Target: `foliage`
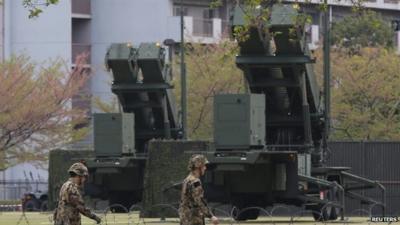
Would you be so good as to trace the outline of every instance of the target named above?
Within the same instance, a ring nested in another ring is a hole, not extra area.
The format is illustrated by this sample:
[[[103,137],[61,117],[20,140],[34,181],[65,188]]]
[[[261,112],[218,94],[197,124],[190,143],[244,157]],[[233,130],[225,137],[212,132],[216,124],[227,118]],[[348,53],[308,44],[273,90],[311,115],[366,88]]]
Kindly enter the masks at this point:
[[[57,4],[60,1],[58,0],[23,0],[23,6],[29,10],[29,18],[37,18],[43,11],[43,9],[42,8]]]
[[[122,109],[121,109],[117,98],[115,97],[111,98],[111,101],[106,101],[100,97],[98,96],[94,96],[92,100],[93,100],[93,105],[99,112],[104,113],[118,113],[122,111]]]
[[[393,47],[393,42],[394,32],[392,28],[388,22],[384,21],[382,17],[375,12],[367,10],[363,10],[359,12],[357,16],[352,15],[346,17],[342,20],[334,24],[332,28],[332,44],[342,48],[346,48],[353,52],[356,51],[356,52],[363,47],[374,47],[383,46],[389,48]]]
[[[188,136],[192,139],[199,139],[203,140],[212,138],[213,134],[213,96],[222,93],[239,93],[244,91],[244,77],[241,71],[236,67],[234,54],[237,49],[236,43],[227,40],[223,40],[218,43],[209,45],[191,44],[187,49],[186,54],[187,76],[188,102],[187,100],[188,116]],[[180,82],[177,78],[175,81],[175,89],[177,96],[180,89]]]
[[[26,56],[15,56],[0,63],[0,153],[3,166],[23,161],[32,160],[44,160],[48,149],[59,146],[83,137],[87,128],[77,129],[73,129],[86,122],[86,111],[71,107],[71,100],[75,97],[79,97],[80,91],[85,84],[89,77],[84,67],[86,56],[82,55],[77,58],[75,69],[71,71],[67,68],[63,68],[64,64],[61,60],[57,60],[50,62],[48,66],[40,66],[34,63]]]
[[[102,95],[105,97],[97,96],[93,96],[92,101],[94,107],[101,113],[120,113],[123,111],[117,96],[113,94],[110,97],[109,92],[106,92],[106,95]],[[108,85],[110,87],[107,91],[111,90],[112,80],[113,82],[113,77],[111,72],[110,72],[106,74],[108,75],[108,77],[106,81],[105,81]],[[107,99],[106,101],[104,97],[108,98]]]
[[[333,134],[332,139],[365,140],[400,140],[400,59],[397,54],[393,51],[380,48],[361,48],[359,54],[351,55],[346,51],[336,50],[331,53],[332,81],[332,96],[331,101]],[[318,68],[318,72],[322,77],[322,63],[319,63]],[[322,53],[320,51],[317,55],[318,61],[322,62]]]
[[[249,38],[249,34],[252,29],[257,29],[259,34],[264,37],[279,35],[281,32],[273,32],[269,29],[270,27],[271,9],[273,5],[279,4],[283,4],[283,1],[279,0],[278,1],[272,0],[244,0],[240,1],[234,0],[229,1],[235,3],[243,12],[244,26],[235,26],[233,31],[233,35],[237,40],[241,42],[245,41]],[[303,12],[300,5],[297,1],[292,3],[293,9],[297,12],[295,17],[291,18],[295,25],[295,28],[290,29],[290,33],[291,38],[296,36],[296,28],[302,27],[306,24],[310,24],[312,20],[311,16]],[[213,0],[210,5],[211,8],[216,8],[222,6],[222,0]],[[322,2],[318,5],[319,11],[326,11],[328,8],[326,3]],[[363,1],[364,0],[353,0],[352,3],[354,5],[361,6]],[[308,4],[311,2],[307,0],[302,4]],[[240,4],[236,3],[240,2]]]
[[[400,95],[400,79],[398,73],[400,65],[398,56],[391,50],[394,33],[391,28],[378,14],[363,9],[363,1],[352,1],[354,13],[358,16],[351,15],[333,26],[333,43],[340,48],[331,53],[331,62],[333,81],[331,106],[332,110],[333,139],[367,140],[372,139],[400,139]],[[268,19],[256,20],[250,18],[253,14],[248,14],[259,5],[266,5],[270,1],[254,0],[242,1],[245,12],[249,18],[245,19],[247,26],[235,30],[236,37],[240,42],[242,37],[246,38],[246,34],[251,26],[257,26],[257,21],[268,24]],[[319,71],[319,83],[322,84],[322,51],[317,51],[317,74]],[[300,26],[308,21],[307,16],[299,16],[296,20]],[[326,5],[321,4],[320,10],[327,10]],[[379,46],[385,46],[387,50],[382,49],[378,50]],[[268,18],[268,12],[265,11],[265,18]],[[217,7],[220,1],[215,1]]]

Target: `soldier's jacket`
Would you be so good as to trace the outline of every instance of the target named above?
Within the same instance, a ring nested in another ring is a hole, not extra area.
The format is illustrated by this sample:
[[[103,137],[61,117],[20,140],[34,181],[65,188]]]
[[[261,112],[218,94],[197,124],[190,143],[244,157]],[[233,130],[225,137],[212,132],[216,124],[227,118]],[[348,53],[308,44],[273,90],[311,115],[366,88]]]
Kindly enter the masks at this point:
[[[80,193],[78,185],[73,183],[71,179],[64,183],[60,190],[58,206],[54,214],[54,225],[81,225],[81,218],[80,213],[92,219],[96,218],[95,214],[91,212],[91,210],[85,207],[84,202]]]
[[[212,218],[212,212],[208,207],[206,202],[204,198],[204,193],[200,179],[195,177],[191,173],[184,181],[182,187],[181,197],[181,201],[179,209],[179,213],[181,225],[204,225],[204,217]]]

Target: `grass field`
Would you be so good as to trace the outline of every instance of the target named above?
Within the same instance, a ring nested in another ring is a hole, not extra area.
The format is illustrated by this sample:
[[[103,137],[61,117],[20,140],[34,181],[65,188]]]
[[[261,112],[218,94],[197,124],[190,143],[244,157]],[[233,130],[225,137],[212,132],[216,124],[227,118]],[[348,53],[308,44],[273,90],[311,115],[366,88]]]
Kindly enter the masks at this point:
[[[27,225],[25,224],[34,225],[48,225],[53,224],[51,219],[52,217],[52,213],[25,213],[25,218],[21,212],[0,212],[0,225]],[[157,219],[147,219],[139,218],[138,214],[132,213],[134,214],[113,214],[101,215],[103,220],[102,224],[114,225],[122,225],[127,224],[131,225],[138,224],[152,224],[173,225],[180,224],[176,218],[168,218],[164,221]],[[245,222],[233,222],[226,218],[221,218],[221,224],[278,224],[276,225],[292,224],[289,217],[262,217],[257,220]],[[326,224],[347,224],[352,225],[371,224],[366,217],[352,217],[345,221],[337,221],[329,222]],[[325,223],[317,223],[310,217],[302,217],[294,219],[294,224],[304,225],[323,224]],[[96,224],[91,220],[83,217],[82,225]],[[379,223],[383,225],[388,223]]]

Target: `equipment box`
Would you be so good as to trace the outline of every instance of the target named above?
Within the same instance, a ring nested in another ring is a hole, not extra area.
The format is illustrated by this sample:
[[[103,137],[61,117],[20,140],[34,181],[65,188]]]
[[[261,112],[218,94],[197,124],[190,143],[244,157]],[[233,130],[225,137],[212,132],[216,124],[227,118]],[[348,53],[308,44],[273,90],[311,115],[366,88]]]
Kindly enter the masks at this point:
[[[120,156],[124,154],[132,154],[134,151],[135,140],[134,137],[134,113],[99,113],[94,115],[94,144],[95,152],[96,156]]]
[[[262,94],[224,94],[215,96],[214,103],[214,127],[215,125],[214,138],[215,144],[217,149],[250,149],[250,147],[261,147],[265,145],[265,96]]]

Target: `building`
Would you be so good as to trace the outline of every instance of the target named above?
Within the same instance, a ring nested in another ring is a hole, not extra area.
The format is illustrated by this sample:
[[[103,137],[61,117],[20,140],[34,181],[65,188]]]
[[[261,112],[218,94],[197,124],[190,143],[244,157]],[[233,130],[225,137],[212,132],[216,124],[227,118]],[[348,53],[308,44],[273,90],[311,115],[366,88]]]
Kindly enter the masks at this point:
[[[0,171],[0,200],[14,200],[21,199],[24,193],[32,192],[33,193],[46,192],[48,188],[47,185],[48,172],[46,168],[42,168],[39,164],[39,162],[32,162],[30,163],[23,163],[10,167],[3,171]]]
[[[222,7],[215,9],[209,9],[210,0],[120,0],[116,1],[106,0],[60,0],[58,4],[49,6],[37,19],[28,19],[28,10],[23,7],[22,1],[10,0],[4,0],[0,7],[0,59],[8,58],[13,54],[25,53],[38,62],[48,62],[49,59],[60,58],[72,67],[74,66],[74,57],[83,52],[89,52],[90,56],[87,67],[94,75],[86,88],[82,92],[99,97],[105,101],[109,101],[115,97],[110,90],[110,77],[104,66],[104,58],[108,47],[111,43],[124,42],[131,43],[135,46],[142,42],[162,42],[166,39],[171,39],[180,42],[180,28],[181,2],[183,2],[183,12],[185,24],[185,37],[187,41],[206,43],[216,42],[228,28],[228,18],[233,5],[232,1],[224,0]],[[389,21],[400,21],[400,2],[395,0],[371,0],[365,3],[367,7],[383,13]],[[314,46],[319,43],[321,18],[321,13],[315,10],[320,1],[312,0],[310,5],[306,7],[313,18],[313,24],[310,29],[311,42]],[[331,20],[333,21],[351,13],[349,2],[333,1],[329,0]],[[89,114],[98,111],[90,101],[77,98],[72,101],[73,107],[85,107],[89,109]],[[88,137],[81,145],[85,149],[92,144],[92,137]],[[396,41],[400,38],[398,31]]]
[[[368,9],[372,10],[378,13],[391,25],[395,31],[394,44],[400,54],[400,1],[396,0],[369,0],[364,2],[363,1],[363,6]],[[312,20],[312,24],[310,27],[309,37],[310,43],[311,48],[316,48],[319,42],[322,35],[323,13],[317,8],[322,2],[317,0],[305,1],[301,0],[297,2],[303,3],[304,11],[311,16]],[[331,23],[338,21],[347,16],[351,16],[353,12],[352,11],[352,7],[354,6],[354,2],[347,0],[342,1],[332,0],[328,0],[328,5],[329,19]],[[291,0],[289,0],[289,2],[294,2]]]
[[[115,97],[110,90],[110,77],[104,66],[104,59],[107,49],[111,43],[126,42],[136,46],[143,42],[157,42],[161,43],[166,39],[173,39],[178,43],[180,39],[180,12],[177,1],[167,0],[142,0],[138,1],[126,0],[113,1],[107,0],[60,0],[58,4],[47,7],[39,17],[34,19],[28,19],[29,9],[23,8],[22,1],[4,0],[0,7],[0,59],[8,58],[14,54],[25,54],[30,56],[33,61],[40,63],[49,63],[49,59],[61,58],[73,68],[75,56],[83,52],[90,52],[87,67],[94,75],[82,93],[99,97],[105,101],[109,101]],[[208,9],[208,1],[192,1],[184,0],[184,6],[185,36],[186,40],[207,43],[216,42],[222,35],[222,26],[226,26],[226,19],[228,12],[221,10],[217,11]],[[89,109],[89,115],[97,110],[88,99],[78,97],[72,100],[72,107],[84,107]],[[74,147],[89,148],[93,140],[90,135],[87,139]],[[3,172],[0,180],[7,180],[20,179],[12,174]]]

